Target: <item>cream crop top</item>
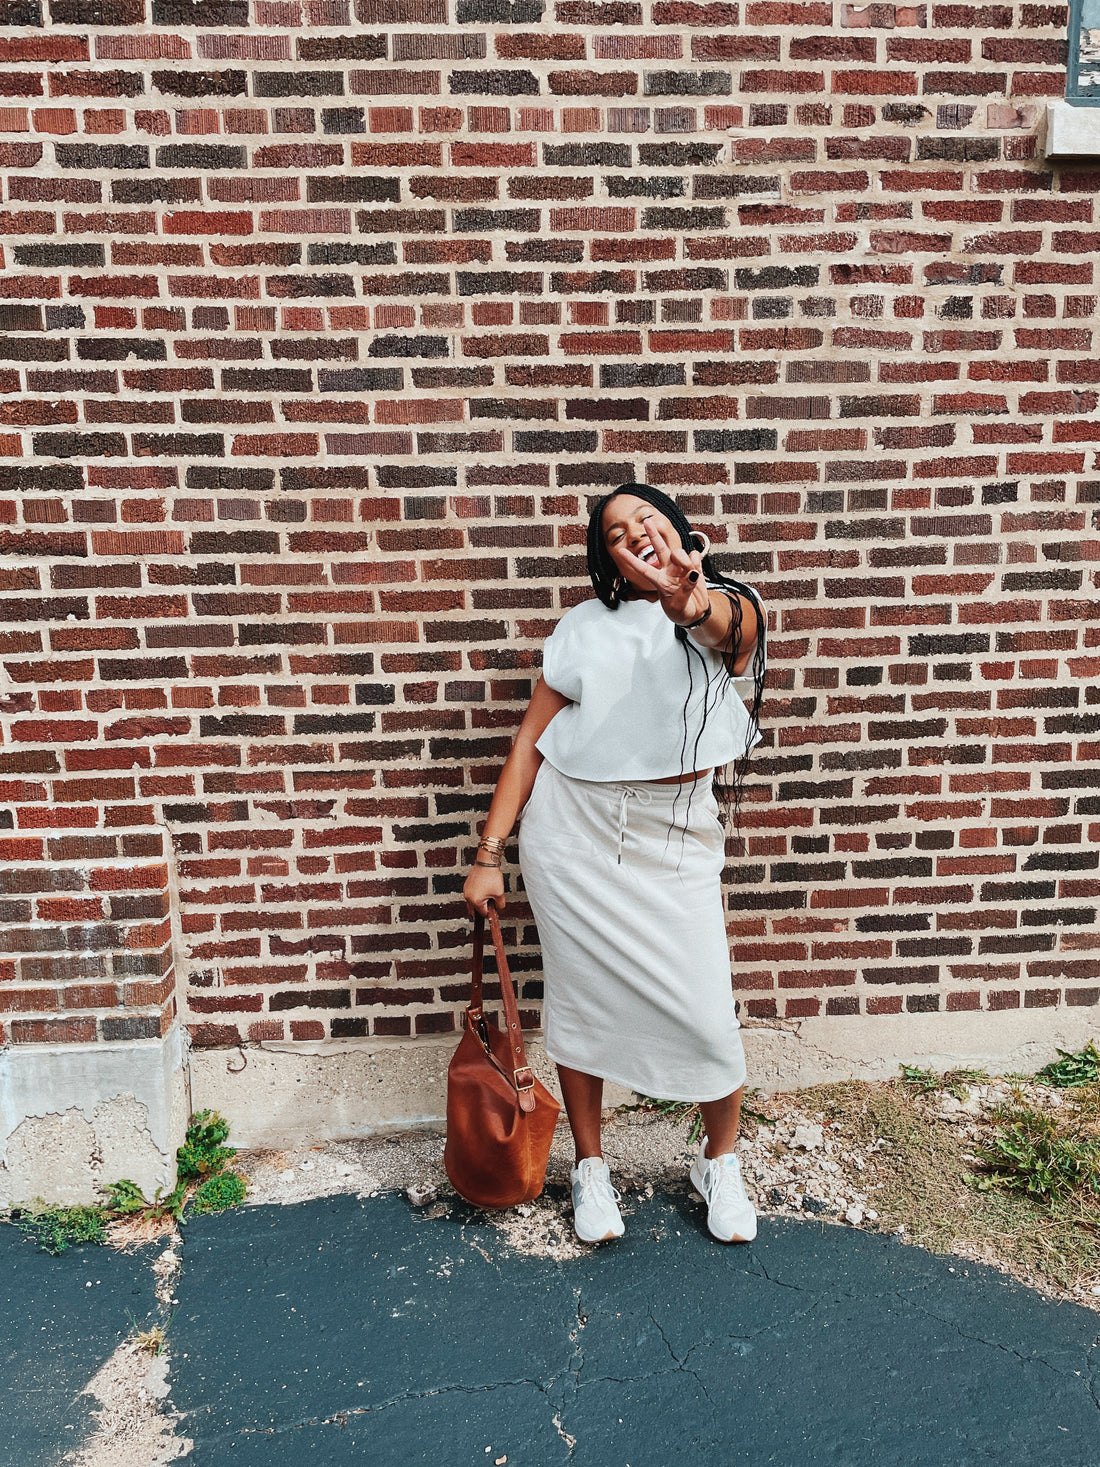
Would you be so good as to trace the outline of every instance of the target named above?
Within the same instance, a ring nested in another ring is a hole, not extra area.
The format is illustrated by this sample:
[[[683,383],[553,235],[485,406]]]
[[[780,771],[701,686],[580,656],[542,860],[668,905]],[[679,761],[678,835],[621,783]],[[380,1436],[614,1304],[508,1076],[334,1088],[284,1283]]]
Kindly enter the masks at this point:
[[[545,683],[572,701],[553,718],[537,742],[537,748],[554,767],[569,777],[590,781],[653,780],[722,765],[743,754],[759,740],[759,732],[750,738],[748,710],[735,682],[726,678],[719,652],[693,643],[689,650],[675,637],[675,629],[657,602],[629,599],[613,611],[594,598],[567,611],[544,646],[543,669]],[[758,604],[761,639],[765,636],[765,616]]]

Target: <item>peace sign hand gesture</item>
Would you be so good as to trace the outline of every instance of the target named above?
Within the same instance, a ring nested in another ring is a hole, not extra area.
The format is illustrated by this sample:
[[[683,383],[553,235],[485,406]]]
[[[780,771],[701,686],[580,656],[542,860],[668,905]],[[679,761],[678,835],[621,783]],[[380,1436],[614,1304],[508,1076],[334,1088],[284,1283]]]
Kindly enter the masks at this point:
[[[702,572],[702,555],[699,551],[687,552],[680,545],[671,546],[650,518],[645,525],[655,555],[647,560],[635,554],[624,545],[620,551],[641,580],[652,586],[667,617],[677,626],[684,626],[697,621],[707,613],[709,606],[709,595]]]

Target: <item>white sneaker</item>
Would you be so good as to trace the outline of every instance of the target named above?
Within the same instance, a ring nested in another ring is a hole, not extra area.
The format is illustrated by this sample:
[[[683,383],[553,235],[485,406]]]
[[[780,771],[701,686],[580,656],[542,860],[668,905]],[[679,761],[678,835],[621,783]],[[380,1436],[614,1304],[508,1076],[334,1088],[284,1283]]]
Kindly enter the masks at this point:
[[[690,1181],[708,1206],[708,1228],[713,1237],[724,1242],[751,1242],[758,1232],[755,1210],[744,1189],[739,1161],[735,1153],[726,1153],[711,1160],[706,1157],[706,1143],[691,1166]]]
[[[625,1229],[617,1204],[622,1198],[611,1183],[609,1168],[601,1157],[583,1158],[571,1171],[575,1231],[579,1239],[585,1242],[599,1242],[622,1236]]]

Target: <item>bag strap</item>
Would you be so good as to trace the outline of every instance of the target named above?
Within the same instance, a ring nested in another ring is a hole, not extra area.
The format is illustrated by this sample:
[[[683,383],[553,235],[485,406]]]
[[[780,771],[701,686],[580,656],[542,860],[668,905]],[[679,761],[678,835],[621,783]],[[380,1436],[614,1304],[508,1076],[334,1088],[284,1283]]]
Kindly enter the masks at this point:
[[[521,1109],[526,1112],[534,1111],[535,1105],[534,1091],[535,1077],[527,1061],[517,1003],[509,969],[497,911],[490,903],[488,915],[490,930],[494,946],[508,1041],[514,1066],[509,1080],[516,1090]],[[470,1000],[467,1011],[467,1021],[478,1022],[482,1017],[482,996],[485,918],[479,912],[474,918]]]

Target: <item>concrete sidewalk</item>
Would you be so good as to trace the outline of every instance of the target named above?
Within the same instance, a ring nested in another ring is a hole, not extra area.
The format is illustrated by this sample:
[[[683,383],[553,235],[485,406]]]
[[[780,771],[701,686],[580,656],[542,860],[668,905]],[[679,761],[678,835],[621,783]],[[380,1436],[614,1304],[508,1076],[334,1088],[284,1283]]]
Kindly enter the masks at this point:
[[[520,1254],[490,1221],[459,1203],[418,1211],[402,1196],[336,1196],[290,1206],[254,1206],[188,1223],[169,1334],[171,1400],[194,1467],[345,1467],[471,1467],[507,1461],[508,1467],[665,1467],[672,1462],[828,1467],[1098,1467],[1100,1460],[1100,1314],[1051,1302],[991,1270],[903,1245],[891,1237],[804,1221],[765,1219],[751,1247],[722,1247],[708,1239],[701,1205],[679,1193],[634,1202],[625,1240],[561,1261]],[[88,1406],[76,1394],[131,1326],[156,1314],[150,1258],[85,1249],[49,1260],[12,1229],[0,1229],[0,1345],[7,1424],[0,1446],[3,1467],[55,1467],[89,1427]]]

